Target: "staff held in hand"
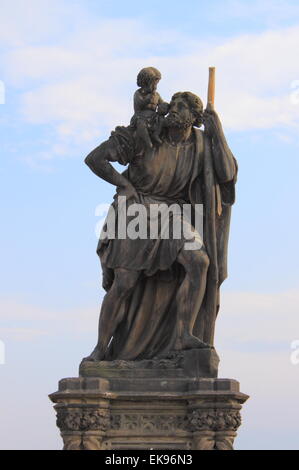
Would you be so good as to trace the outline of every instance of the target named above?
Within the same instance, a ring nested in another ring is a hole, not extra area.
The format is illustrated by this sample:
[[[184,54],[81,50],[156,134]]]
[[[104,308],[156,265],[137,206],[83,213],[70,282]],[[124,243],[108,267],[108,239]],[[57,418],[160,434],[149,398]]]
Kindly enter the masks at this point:
[[[215,91],[215,67],[209,67],[209,80],[208,85],[207,104],[206,108],[203,114],[203,121],[205,129],[205,133],[211,137],[217,133],[217,126],[219,119],[214,109]]]

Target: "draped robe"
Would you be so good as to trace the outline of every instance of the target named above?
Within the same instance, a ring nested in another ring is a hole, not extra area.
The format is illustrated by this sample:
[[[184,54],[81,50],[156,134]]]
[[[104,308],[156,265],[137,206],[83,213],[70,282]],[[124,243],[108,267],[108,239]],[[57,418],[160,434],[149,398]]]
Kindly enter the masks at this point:
[[[192,132],[193,138],[186,144],[172,145],[165,140],[157,149],[137,157],[134,148],[134,135],[130,127],[118,127],[104,144],[108,159],[130,167],[124,173],[134,186],[138,194],[139,200],[149,210],[150,204],[165,203],[169,205],[176,203],[190,203],[195,211],[197,204],[203,204],[204,216],[203,244],[210,261],[204,299],[195,323],[193,334],[209,344],[213,344],[215,320],[219,307],[219,287],[227,275],[227,249],[231,206],[234,202],[235,186],[237,169],[236,162],[224,154],[220,163],[215,157],[211,139],[199,129],[193,128]],[[159,236],[157,240],[145,239],[111,239],[107,237],[99,241],[97,252],[101,260],[103,268],[113,270],[120,267],[140,272],[140,276],[132,293],[126,301],[124,318],[115,330],[105,357],[106,360],[122,359],[131,360],[150,358],[162,355],[172,350],[177,331],[177,309],[176,294],[184,277],[184,270],[177,260],[178,253],[183,249],[185,238],[164,240]],[[97,167],[96,150],[90,154],[88,164],[94,172]],[[116,198],[113,204],[117,210]],[[188,225],[189,221],[183,221]]]

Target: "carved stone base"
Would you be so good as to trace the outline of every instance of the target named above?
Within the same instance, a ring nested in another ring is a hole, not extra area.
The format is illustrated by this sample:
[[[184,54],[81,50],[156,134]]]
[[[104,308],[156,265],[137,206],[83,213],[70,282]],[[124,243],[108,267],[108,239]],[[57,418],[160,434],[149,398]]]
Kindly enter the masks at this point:
[[[59,383],[59,390],[49,396],[54,403],[57,414],[57,425],[60,429],[65,450],[106,450],[137,449],[155,450],[159,449],[194,450],[232,450],[236,432],[241,423],[240,410],[243,403],[247,400],[248,396],[239,392],[239,383],[231,379],[201,378],[197,376],[191,377],[177,367],[169,368],[167,364],[146,368],[143,360],[133,365],[122,360],[113,362],[85,363],[80,368],[81,376],[85,372],[88,377],[70,378],[62,379]],[[98,377],[90,377],[91,372]]]
[[[83,361],[80,365],[79,372],[80,376],[91,377],[126,378],[139,379],[143,380],[144,378],[181,377],[193,377],[216,378],[218,374],[219,357],[214,348],[204,348],[200,349],[193,349],[182,351],[170,351],[168,354],[151,359],[147,359],[136,361],[127,361],[121,360],[93,362]]]

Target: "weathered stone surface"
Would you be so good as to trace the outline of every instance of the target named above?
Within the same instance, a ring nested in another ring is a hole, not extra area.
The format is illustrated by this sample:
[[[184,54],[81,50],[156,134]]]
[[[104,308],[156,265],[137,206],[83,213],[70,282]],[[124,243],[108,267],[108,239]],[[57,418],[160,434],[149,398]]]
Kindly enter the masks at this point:
[[[184,352],[190,349],[205,349],[203,359],[208,366],[206,371],[203,366],[194,375],[211,377],[216,364],[212,365],[208,346],[213,346],[215,324],[220,305],[220,287],[227,274],[227,253],[230,223],[231,208],[235,200],[235,187],[237,176],[237,163],[228,145],[219,116],[215,110],[211,98],[205,110],[202,100],[192,92],[176,92],[168,105],[155,90],[162,74],[154,67],[145,67],[139,73],[137,79],[140,87],[134,94],[134,115],[129,126],[117,126],[108,140],[97,146],[85,159],[86,164],[99,177],[117,188],[97,249],[103,271],[103,287],[107,291],[101,306],[98,341],[93,351],[84,359],[88,361],[102,361],[151,359],[156,356],[175,350]],[[166,213],[158,224],[151,210],[155,206]],[[113,161],[129,167],[121,174],[112,166]],[[176,227],[170,227],[169,211],[173,211],[174,204],[180,212],[170,218]],[[132,217],[136,210],[136,202],[143,215],[138,221]],[[132,232],[132,221],[139,230]],[[181,206],[188,207],[188,212],[180,210]],[[122,204],[120,197],[126,198],[126,205]],[[120,213],[122,207],[126,209],[124,215]],[[194,372],[191,358],[189,365]]]
[[[183,378],[190,377],[197,378],[201,377],[210,378],[216,378],[218,374],[218,370],[219,358],[214,348],[203,348],[201,349],[193,349],[182,351],[173,351],[162,357],[158,357],[150,360],[132,361],[117,360],[115,361],[83,361],[80,366],[79,373],[81,377],[123,378],[127,379],[130,378],[138,379],[151,378]]]
[[[141,70],[137,78],[138,89],[134,96],[134,115],[129,126],[118,126],[108,139],[86,156],[85,162],[95,174],[118,188],[108,214],[114,214],[113,230],[104,230],[105,235],[100,237],[97,251],[103,268],[103,286],[106,292],[101,309],[98,341],[93,351],[81,364],[78,378],[61,379],[58,392],[50,395],[57,413],[57,423],[67,450],[137,449],[174,449],[223,450],[232,449],[237,430],[241,422],[240,409],[248,397],[240,392],[238,381],[217,378],[219,359],[214,347],[214,329],[219,307],[219,289],[227,274],[227,252],[231,207],[234,203],[237,164],[227,143],[220,120],[213,106],[214,74],[210,75],[208,104],[205,110],[199,97],[190,92],[176,92],[168,105],[155,90],[161,75],[153,66]],[[173,211],[173,202],[179,209],[187,204],[190,211],[172,214],[171,221],[182,222],[180,238],[176,236],[174,228],[164,236],[170,220],[161,218],[153,238],[152,223],[158,220],[150,211],[153,204]],[[130,237],[129,230],[133,214],[126,218],[137,202],[141,204],[144,212],[143,229],[148,236]],[[122,174],[113,167],[112,161],[129,166]],[[107,217],[105,227],[110,224],[111,218]],[[199,129],[203,123],[204,131]]]
[[[186,449],[209,450],[216,449],[227,450],[232,449],[237,430],[241,422],[240,412],[241,406],[248,397],[239,392],[239,385],[237,381],[229,379],[181,377],[177,379],[164,377],[155,379],[148,377],[134,381],[131,376],[119,378],[112,374],[104,379],[83,377],[75,378],[67,378],[60,381],[58,391],[49,396],[55,404],[57,415],[57,423],[62,435],[65,450],[142,449]]]

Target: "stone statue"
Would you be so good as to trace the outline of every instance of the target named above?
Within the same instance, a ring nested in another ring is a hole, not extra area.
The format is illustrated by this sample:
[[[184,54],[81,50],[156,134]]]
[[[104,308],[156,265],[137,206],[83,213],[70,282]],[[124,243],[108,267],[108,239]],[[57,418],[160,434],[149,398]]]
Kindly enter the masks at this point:
[[[136,141],[139,139],[142,149],[142,142],[148,148],[152,148],[154,143],[162,144],[160,136],[164,122],[163,116],[168,113],[168,103],[164,102],[158,92],[156,91],[157,85],[161,78],[160,72],[153,67],[142,68],[137,77],[137,84],[140,88],[134,93],[134,111],[135,113],[131,121],[131,125],[136,127]]]
[[[205,110],[199,97],[190,92],[178,92],[173,95],[169,105],[161,100],[156,91],[156,86],[161,76],[158,70],[148,66],[140,72],[138,81],[141,88],[134,95],[149,104],[137,106],[130,125],[117,127],[110,137],[86,157],[86,163],[95,174],[117,188],[102,230],[97,251],[103,268],[103,286],[106,292],[101,308],[98,343],[92,353],[81,362],[78,377],[60,379],[58,391],[50,395],[57,413],[57,422],[66,450],[231,450],[241,422],[240,411],[248,396],[240,392],[238,383],[235,379],[218,378],[218,356],[213,346],[215,322],[219,307],[219,289],[227,274],[227,250],[231,207],[234,202],[237,165],[226,141],[219,118],[214,109],[214,68],[210,68],[208,104]],[[122,174],[112,166],[113,161],[128,166]],[[159,105],[166,108],[159,113]]]
[[[170,232],[169,238],[161,236],[164,229],[160,226],[156,237],[105,237],[99,240],[97,252],[100,258],[103,271],[103,287],[107,291],[101,307],[98,343],[87,361],[140,360],[162,357],[168,353],[188,350],[213,348],[215,322],[219,307],[219,287],[227,275],[227,251],[231,206],[234,202],[237,165],[225,138],[220,120],[211,102],[204,111],[201,99],[191,92],[179,92],[173,95],[160,129],[154,138],[149,136],[146,122],[152,118],[161,99],[156,92],[156,85],[161,75],[155,68],[143,69],[143,77],[149,77],[150,91],[145,91],[144,80],[139,82],[141,89],[135,93],[135,103],[148,94],[152,99],[143,98],[148,103],[144,108],[135,106],[135,117],[128,127],[118,126],[110,137],[86,157],[85,162],[94,173],[118,189],[112,205],[115,210],[119,209],[119,199],[125,200],[127,210],[141,204],[145,212],[145,223],[150,224],[150,209],[153,204],[165,207],[189,205],[192,209],[191,218],[174,214],[172,218],[179,218],[184,227],[184,233],[179,239]],[[199,204],[203,206],[203,232],[199,233],[192,222]],[[121,174],[112,165],[113,161],[129,167]],[[197,249],[185,249],[185,244],[192,239],[198,241]],[[153,106],[147,109],[152,100]]]

